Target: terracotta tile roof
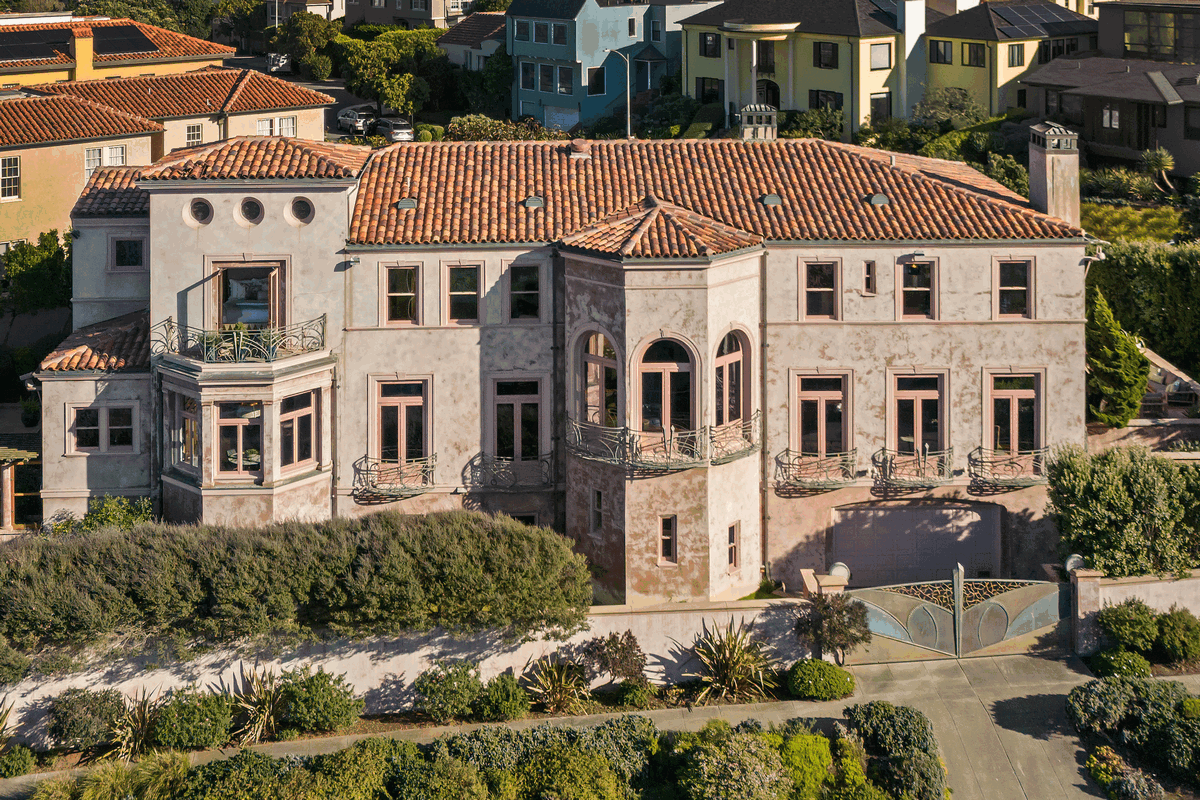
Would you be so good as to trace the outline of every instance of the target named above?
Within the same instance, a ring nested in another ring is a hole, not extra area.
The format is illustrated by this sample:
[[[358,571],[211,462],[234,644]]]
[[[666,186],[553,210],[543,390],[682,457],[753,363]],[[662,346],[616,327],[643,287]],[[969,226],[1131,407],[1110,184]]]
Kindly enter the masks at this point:
[[[135,185],[141,174],[141,167],[105,167],[96,169],[84,188],[72,211],[71,217],[120,217],[133,218],[149,216],[149,193]]]
[[[61,33],[61,42],[53,42],[53,55],[49,57],[0,62],[0,71],[10,71],[14,69],[75,63],[69,52],[73,29],[83,38],[93,38],[95,27],[134,26],[157,48],[157,52],[96,54],[92,57],[95,63],[122,61],[163,61],[210,58],[222,58],[236,54],[236,48],[218,44],[129,19],[120,18],[114,19],[74,18],[55,22],[23,25],[4,25],[4,32],[36,31],[52,31]]]
[[[39,370],[52,372],[83,371],[136,371],[149,369],[150,359],[149,335],[150,328],[148,311],[139,311],[80,328],[71,334],[41,362]]]
[[[309,178],[344,179],[356,177],[372,152],[369,147],[319,142],[293,138],[269,137],[237,137],[223,141],[174,151],[142,171],[142,180],[166,180],[281,179]]]
[[[320,107],[334,103],[334,98],[254,70],[244,69],[207,68],[180,74],[44,84],[29,88],[40,93],[73,95],[152,119],[248,112],[292,108]]]
[[[967,190],[982,193],[1003,201],[1029,208],[1029,201],[1024,197],[993,180],[964,162],[960,162],[870,149],[854,148],[865,156],[890,164],[893,158],[897,166],[920,172],[930,177],[956,185]]]
[[[400,143],[376,152],[365,168],[349,234],[349,243],[365,245],[508,242],[554,242],[597,223],[651,195],[737,229],[772,240],[915,241],[1014,239],[1065,239],[1083,236],[1081,231],[1064,222],[943,175],[944,166],[914,157],[891,166],[886,154],[859,147],[810,139],[752,142],[725,140],[591,141],[588,157],[578,157],[565,142],[492,142]],[[778,194],[782,203],[768,206],[760,201],[767,194]],[[396,208],[401,197],[416,200],[414,209]],[[868,201],[875,193],[887,196],[889,203],[879,206]],[[543,199],[543,207],[528,207],[524,201],[533,195]]]
[[[438,40],[438,45],[458,45],[479,49],[484,41],[492,40],[503,41],[505,37],[506,17],[505,13],[495,13],[477,12],[469,15],[445,32]]]
[[[651,195],[630,209],[613,215],[597,225],[590,226],[563,239],[562,244],[571,249],[627,259],[632,258],[703,258],[761,246],[762,237],[738,230],[673,204],[664,203]]]
[[[164,128],[156,122],[80,98],[68,96],[22,97],[0,100],[0,148],[51,142],[103,138],[160,132]]]

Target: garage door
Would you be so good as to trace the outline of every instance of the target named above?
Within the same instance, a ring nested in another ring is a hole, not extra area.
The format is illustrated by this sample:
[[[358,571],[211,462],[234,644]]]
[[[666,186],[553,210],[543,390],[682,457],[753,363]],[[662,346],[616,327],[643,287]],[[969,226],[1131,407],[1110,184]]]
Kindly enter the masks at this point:
[[[560,130],[567,131],[574,127],[579,121],[579,111],[576,109],[570,109],[548,106],[545,109],[545,126],[548,128],[554,128]]]
[[[966,506],[850,506],[834,509],[826,543],[828,564],[843,562],[851,568],[851,586],[870,586],[946,579],[957,563],[963,564],[968,577],[1000,577],[1000,508],[990,503]]]

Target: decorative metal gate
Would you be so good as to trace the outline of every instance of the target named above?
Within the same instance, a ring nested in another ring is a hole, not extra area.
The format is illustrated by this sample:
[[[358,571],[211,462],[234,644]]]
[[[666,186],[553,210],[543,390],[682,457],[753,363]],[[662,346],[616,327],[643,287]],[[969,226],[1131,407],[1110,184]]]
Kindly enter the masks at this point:
[[[872,645],[849,656],[851,664],[1025,652],[1059,647],[1063,632],[1061,623],[1069,619],[1069,585],[1051,582],[997,579],[965,579],[963,566],[958,564],[950,580],[903,584],[852,590],[848,593],[866,606],[873,638]]]

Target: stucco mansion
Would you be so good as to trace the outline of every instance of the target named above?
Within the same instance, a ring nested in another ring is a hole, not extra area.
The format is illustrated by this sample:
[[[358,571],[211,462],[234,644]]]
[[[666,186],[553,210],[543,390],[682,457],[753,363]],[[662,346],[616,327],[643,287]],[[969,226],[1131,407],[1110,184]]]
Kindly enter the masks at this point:
[[[402,143],[380,150],[281,138],[238,138],[171,153],[150,167],[97,169],[75,208],[75,332],[41,364],[45,513],[86,511],[88,500],[105,494],[151,497],[166,519],[241,525],[398,509],[413,513],[467,506],[554,527],[575,539],[607,595],[633,604],[742,597],[766,574],[795,586],[801,568],[848,564],[854,586],[941,577],[958,561],[974,576],[1032,576],[1053,553],[1054,532],[1043,516],[1046,449],[1085,439],[1084,237],[1078,226],[1077,152],[1073,134],[1040,126],[1031,145],[1033,205],[963,165],[814,140]]]

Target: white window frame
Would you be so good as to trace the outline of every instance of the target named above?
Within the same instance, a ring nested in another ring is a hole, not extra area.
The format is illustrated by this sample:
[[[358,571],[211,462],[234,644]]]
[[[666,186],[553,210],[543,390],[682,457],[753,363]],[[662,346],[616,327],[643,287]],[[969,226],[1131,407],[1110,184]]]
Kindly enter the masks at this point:
[[[115,145],[113,146],[106,146],[104,150],[104,166],[125,166],[127,162],[127,151],[125,145]]]
[[[256,136],[273,136],[275,132],[275,119],[270,117],[266,118],[261,118],[256,121]],[[266,129],[264,132],[264,125]]]
[[[276,118],[276,130],[279,136],[295,138],[298,134],[298,121],[295,115]]]
[[[200,123],[186,125],[185,140],[186,146],[191,147],[198,146],[203,144],[203,125]]]
[[[0,202],[12,202],[21,200],[21,156],[2,156],[0,160]]]
[[[85,148],[85,178],[90,178],[96,169],[103,166],[103,148],[97,147],[95,148]]]
[[[116,455],[138,455],[140,451],[140,403],[135,400],[117,401],[100,404],[93,402],[65,403],[65,444],[64,455],[86,457]],[[83,410],[96,410],[98,414],[98,422],[99,440],[97,448],[78,448],[76,441],[76,413]],[[129,409],[131,413],[132,443],[130,446],[113,446],[109,445],[110,411],[116,409]]]

